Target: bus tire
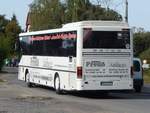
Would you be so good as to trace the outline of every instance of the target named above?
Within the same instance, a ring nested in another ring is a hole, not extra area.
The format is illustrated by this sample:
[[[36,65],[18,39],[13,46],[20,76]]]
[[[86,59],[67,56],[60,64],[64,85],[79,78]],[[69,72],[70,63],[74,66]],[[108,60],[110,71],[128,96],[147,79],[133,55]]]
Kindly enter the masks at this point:
[[[29,88],[33,87],[33,85],[30,81],[30,75],[28,71],[26,74],[26,78],[25,76],[26,80],[25,80],[27,84],[27,85]]]
[[[60,84],[61,84],[60,81],[60,77],[57,75],[56,75],[54,83],[54,87],[57,94],[62,94],[62,89],[61,91]]]

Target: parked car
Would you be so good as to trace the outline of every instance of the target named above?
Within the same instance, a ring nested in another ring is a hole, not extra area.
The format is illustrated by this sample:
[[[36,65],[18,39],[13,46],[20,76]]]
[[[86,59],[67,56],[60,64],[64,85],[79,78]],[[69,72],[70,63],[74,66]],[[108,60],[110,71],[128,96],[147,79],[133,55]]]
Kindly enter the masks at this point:
[[[134,88],[136,92],[141,92],[144,82],[143,78],[143,74],[142,63],[140,59],[138,58],[134,58],[133,61],[134,71],[133,80]]]

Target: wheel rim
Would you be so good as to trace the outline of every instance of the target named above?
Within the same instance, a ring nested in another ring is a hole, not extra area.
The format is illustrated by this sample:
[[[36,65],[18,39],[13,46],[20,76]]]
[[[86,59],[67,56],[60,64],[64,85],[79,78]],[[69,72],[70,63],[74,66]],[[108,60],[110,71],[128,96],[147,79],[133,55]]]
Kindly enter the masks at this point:
[[[55,82],[55,89],[58,90],[60,89],[60,81],[58,77],[56,77]]]

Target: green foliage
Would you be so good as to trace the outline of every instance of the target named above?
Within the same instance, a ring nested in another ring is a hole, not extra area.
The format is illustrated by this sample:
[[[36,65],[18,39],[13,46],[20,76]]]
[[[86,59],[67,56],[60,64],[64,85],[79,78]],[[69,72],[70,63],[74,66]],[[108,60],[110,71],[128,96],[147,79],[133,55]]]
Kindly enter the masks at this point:
[[[36,0],[32,3],[34,4],[31,4],[30,9],[31,10],[30,14],[31,24],[32,22],[31,29],[34,30],[40,30],[44,29],[55,28],[59,26],[60,26],[63,21],[64,17],[63,18],[64,9],[62,5],[59,1],[60,0]]]
[[[4,63],[4,59],[8,56],[9,56],[10,45],[10,41],[9,38],[4,38],[6,37],[2,36],[0,38],[0,71]]]
[[[135,55],[139,57],[143,60],[146,59],[148,64],[150,64],[150,32],[138,32],[140,33],[135,33],[134,36],[134,43]],[[146,83],[150,83],[150,69],[146,69],[145,71],[144,69],[144,82]]]
[[[9,21],[7,19],[6,20],[4,15],[0,15],[0,35],[3,33],[5,33],[5,28]]]
[[[134,52],[135,56],[137,56],[141,58],[143,60],[147,60],[147,63],[150,64],[150,32],[138,32],[140,33],[135,33],[134,36]],[[150,77],[146,76],[148,78],[149,78],[150,81]]]
[[[102,19],[103,20],[112,20],[121,21],[122,20],[122,16],[120,14],[113,10],[109,9],[104,9],[104,14],[102,15],[104,15]]]
[[[148,49],[147,49],[140,54],[140,58],[143,60],[146,59],[148,64],[150,64],[150,48]]]
[[[16,41],[21,30],[20,26],[19,26],[15,15],[12,15],[14,16],[10,19],[12,20],[8,20],[4,17],[6,16],[1,15],[3,16],[0,15],[0,71],[4,63],[4,60],[5,58],[13,56],[15,54],[14,47]]]
[[[150,47],[150,32],[143,32],[141,33],[140,31],[139,33],[135,33],[134,36],[134,50],[135,56],[139,56],[142,52],[149,49]]]
[[[0,50],[0,72],[1,70],[1,69],[4,63],[5,53],[3,52],[5,52],[1,47]]]
[[[66,4],[65,15],[65,23],[72,22],[76,21],[87,20],[93,17],[94,16],[90,15],[88,14],[91,13],[93,9],[92,8],[93,8],[91,2],[90,4],[89,0],[66,0]],[[90,8],[91,7],[91,10]]]
[[[144,82],[146,83],[150,83],[150,69],[146,69],[148,70],[144,70]]]
[[[62,2],[61,2],[62,0],[34,0],[34,1],[30,6],[30,13],[31,25],[31,29],[32,31],[37,30],[49,29],[61,27],[61,25],[66,23],[78,21],[87,20],[122,20],[122,16],[113,10],[112,10],[108,8],[107,9],[97,5],[92,4],[89,0],[65,0]]]
[[[7,24],[5,29],[6,37],[8,37],[10,42],[10,53],[13,54],[14,54],[15,50],[15,44],[18,38],[18,35],[21,31],[21,27],[19,25],[15,15],[13,15],[13,16],[8,24]]]

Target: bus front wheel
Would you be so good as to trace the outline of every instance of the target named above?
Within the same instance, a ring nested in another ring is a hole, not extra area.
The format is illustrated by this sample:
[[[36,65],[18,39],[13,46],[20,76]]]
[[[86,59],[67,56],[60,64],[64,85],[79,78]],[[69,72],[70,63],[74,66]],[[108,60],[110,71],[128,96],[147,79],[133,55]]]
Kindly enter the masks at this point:
[[[28,73],[26,73],[26,81],[27,85],[29,88],[33,87],[33,85],[30,81],[30,74]]]

